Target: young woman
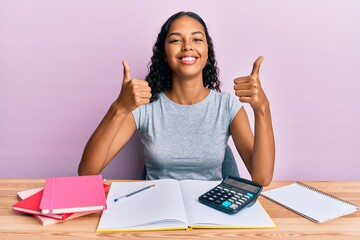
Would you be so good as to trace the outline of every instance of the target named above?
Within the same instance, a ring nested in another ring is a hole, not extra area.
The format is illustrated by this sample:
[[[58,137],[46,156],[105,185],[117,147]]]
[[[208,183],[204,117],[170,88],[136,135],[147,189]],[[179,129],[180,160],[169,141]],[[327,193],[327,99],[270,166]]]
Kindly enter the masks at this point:
[[[146,80],[131,78],[129,65],[123,61],[124,70],[123,83],[119,97],[114,102],[86,145],[78,170],[80,175],[99,174],[122,148],[137,129],[140,133],[144,149],[147,174],[147,179],[171,178],[180,179],[201,179],[208,180],[221,179],[221,167],[229,136],[231,135],[238,151],[253,180],[262,185],[269,185],[273,175],[275,152],[275,146],[270,113],[269,102],[260,84],[259,71],[263,58],[259,57],[255,62],[251,74],[234,80],[235,95],[221,92],[212,40],[204,22],[197,14],[190,12],[179,12],[170,17],[163,25],[153,48],[153,55]],[[250,104],[254,112],[255,125],[253,135],[243,103]]]

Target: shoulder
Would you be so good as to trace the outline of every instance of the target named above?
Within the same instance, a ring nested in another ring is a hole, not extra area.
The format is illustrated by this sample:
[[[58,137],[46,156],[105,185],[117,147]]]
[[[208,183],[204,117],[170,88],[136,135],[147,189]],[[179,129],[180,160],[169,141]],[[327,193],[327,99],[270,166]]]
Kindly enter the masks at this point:
[[[242,103],[238,101],[240,100],[233,94],[225,92],[218,92],[214,90],[211,90],[211,98],[213,101],[217,101],[223,104],[231,104],[235,102],[236,103],[240,104]]]
[[[242,106],[243,108],[243,103],[240,102],[238,97],[237,97],[233,94],[225,92],[217,92],[213,89],[211,95],[213,103],[218,106],[222,109],[228,114],[230,122],[231,121],[232,121]]]

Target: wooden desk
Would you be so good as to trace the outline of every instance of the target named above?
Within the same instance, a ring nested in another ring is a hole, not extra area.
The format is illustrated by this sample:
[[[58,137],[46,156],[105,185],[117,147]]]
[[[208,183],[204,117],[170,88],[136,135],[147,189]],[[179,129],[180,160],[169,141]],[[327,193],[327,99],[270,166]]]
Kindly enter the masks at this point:
[[[16,193],[20,191],[44,186],[45,179],[0,179],[0,239],[24,239],[28,240],[35,239],[92,239],[96,238],[101,239],[166,239],[247,239],[251,238],[256,239],[318,239],[335,240],[360,239],[360,210],[354,213],[325,223],[319,224],[314,223],[262,197],[259,200],[278,227],[274,229],[233,229],[229,230],[221,229],[199,229],[188,231],[183,230],[175,231],[124,232],[108,233],[95,233],[100,216],[100,212],[45,227],[41,226],[34,217],[13,212],[12,205],[17,202]],[[336,196],[360,206],[360,181],[354,182],[305,182],[305,183],[318,189]],[[265,190],[291,183],[289,182],[273,182],[270,186],[264,189]]]

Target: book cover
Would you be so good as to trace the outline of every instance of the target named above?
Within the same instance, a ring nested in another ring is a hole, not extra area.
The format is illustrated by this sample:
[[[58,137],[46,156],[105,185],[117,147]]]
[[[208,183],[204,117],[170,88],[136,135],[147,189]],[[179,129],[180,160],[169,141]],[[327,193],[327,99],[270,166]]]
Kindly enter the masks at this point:
[[[63,177],[47,178],[45,183],[43,195],[40,204],[40,209],[43,214],[52,214],[71,213],[93,211],[106,209],[106,203],[105,194],[102,177],[99,175],[93,175],[91,176],[77,176]]]
[[[20,201],[25,199],[26,198],[27,198],[40,191],[43,190],[43,187],[38,187],[40,188],[36,188],[25,190],[18,192],[17,193],[17,199]]]
[[[346,215],[354,212],[358,210],[357,206],[348,202],[326,193],[300,182],[296,182],[291,184],[266,191],[260,194],[263,196],[296,213],[316,223],[321,223]]]

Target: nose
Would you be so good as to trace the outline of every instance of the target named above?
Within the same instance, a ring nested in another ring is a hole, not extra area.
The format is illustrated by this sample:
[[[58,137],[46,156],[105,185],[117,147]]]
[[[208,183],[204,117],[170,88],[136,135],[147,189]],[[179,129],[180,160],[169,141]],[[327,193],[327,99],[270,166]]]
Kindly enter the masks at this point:
[[[193,49],[190,43],[187,41],[186,42],[184,41],[182,49],[182,51],[192,51]]]

